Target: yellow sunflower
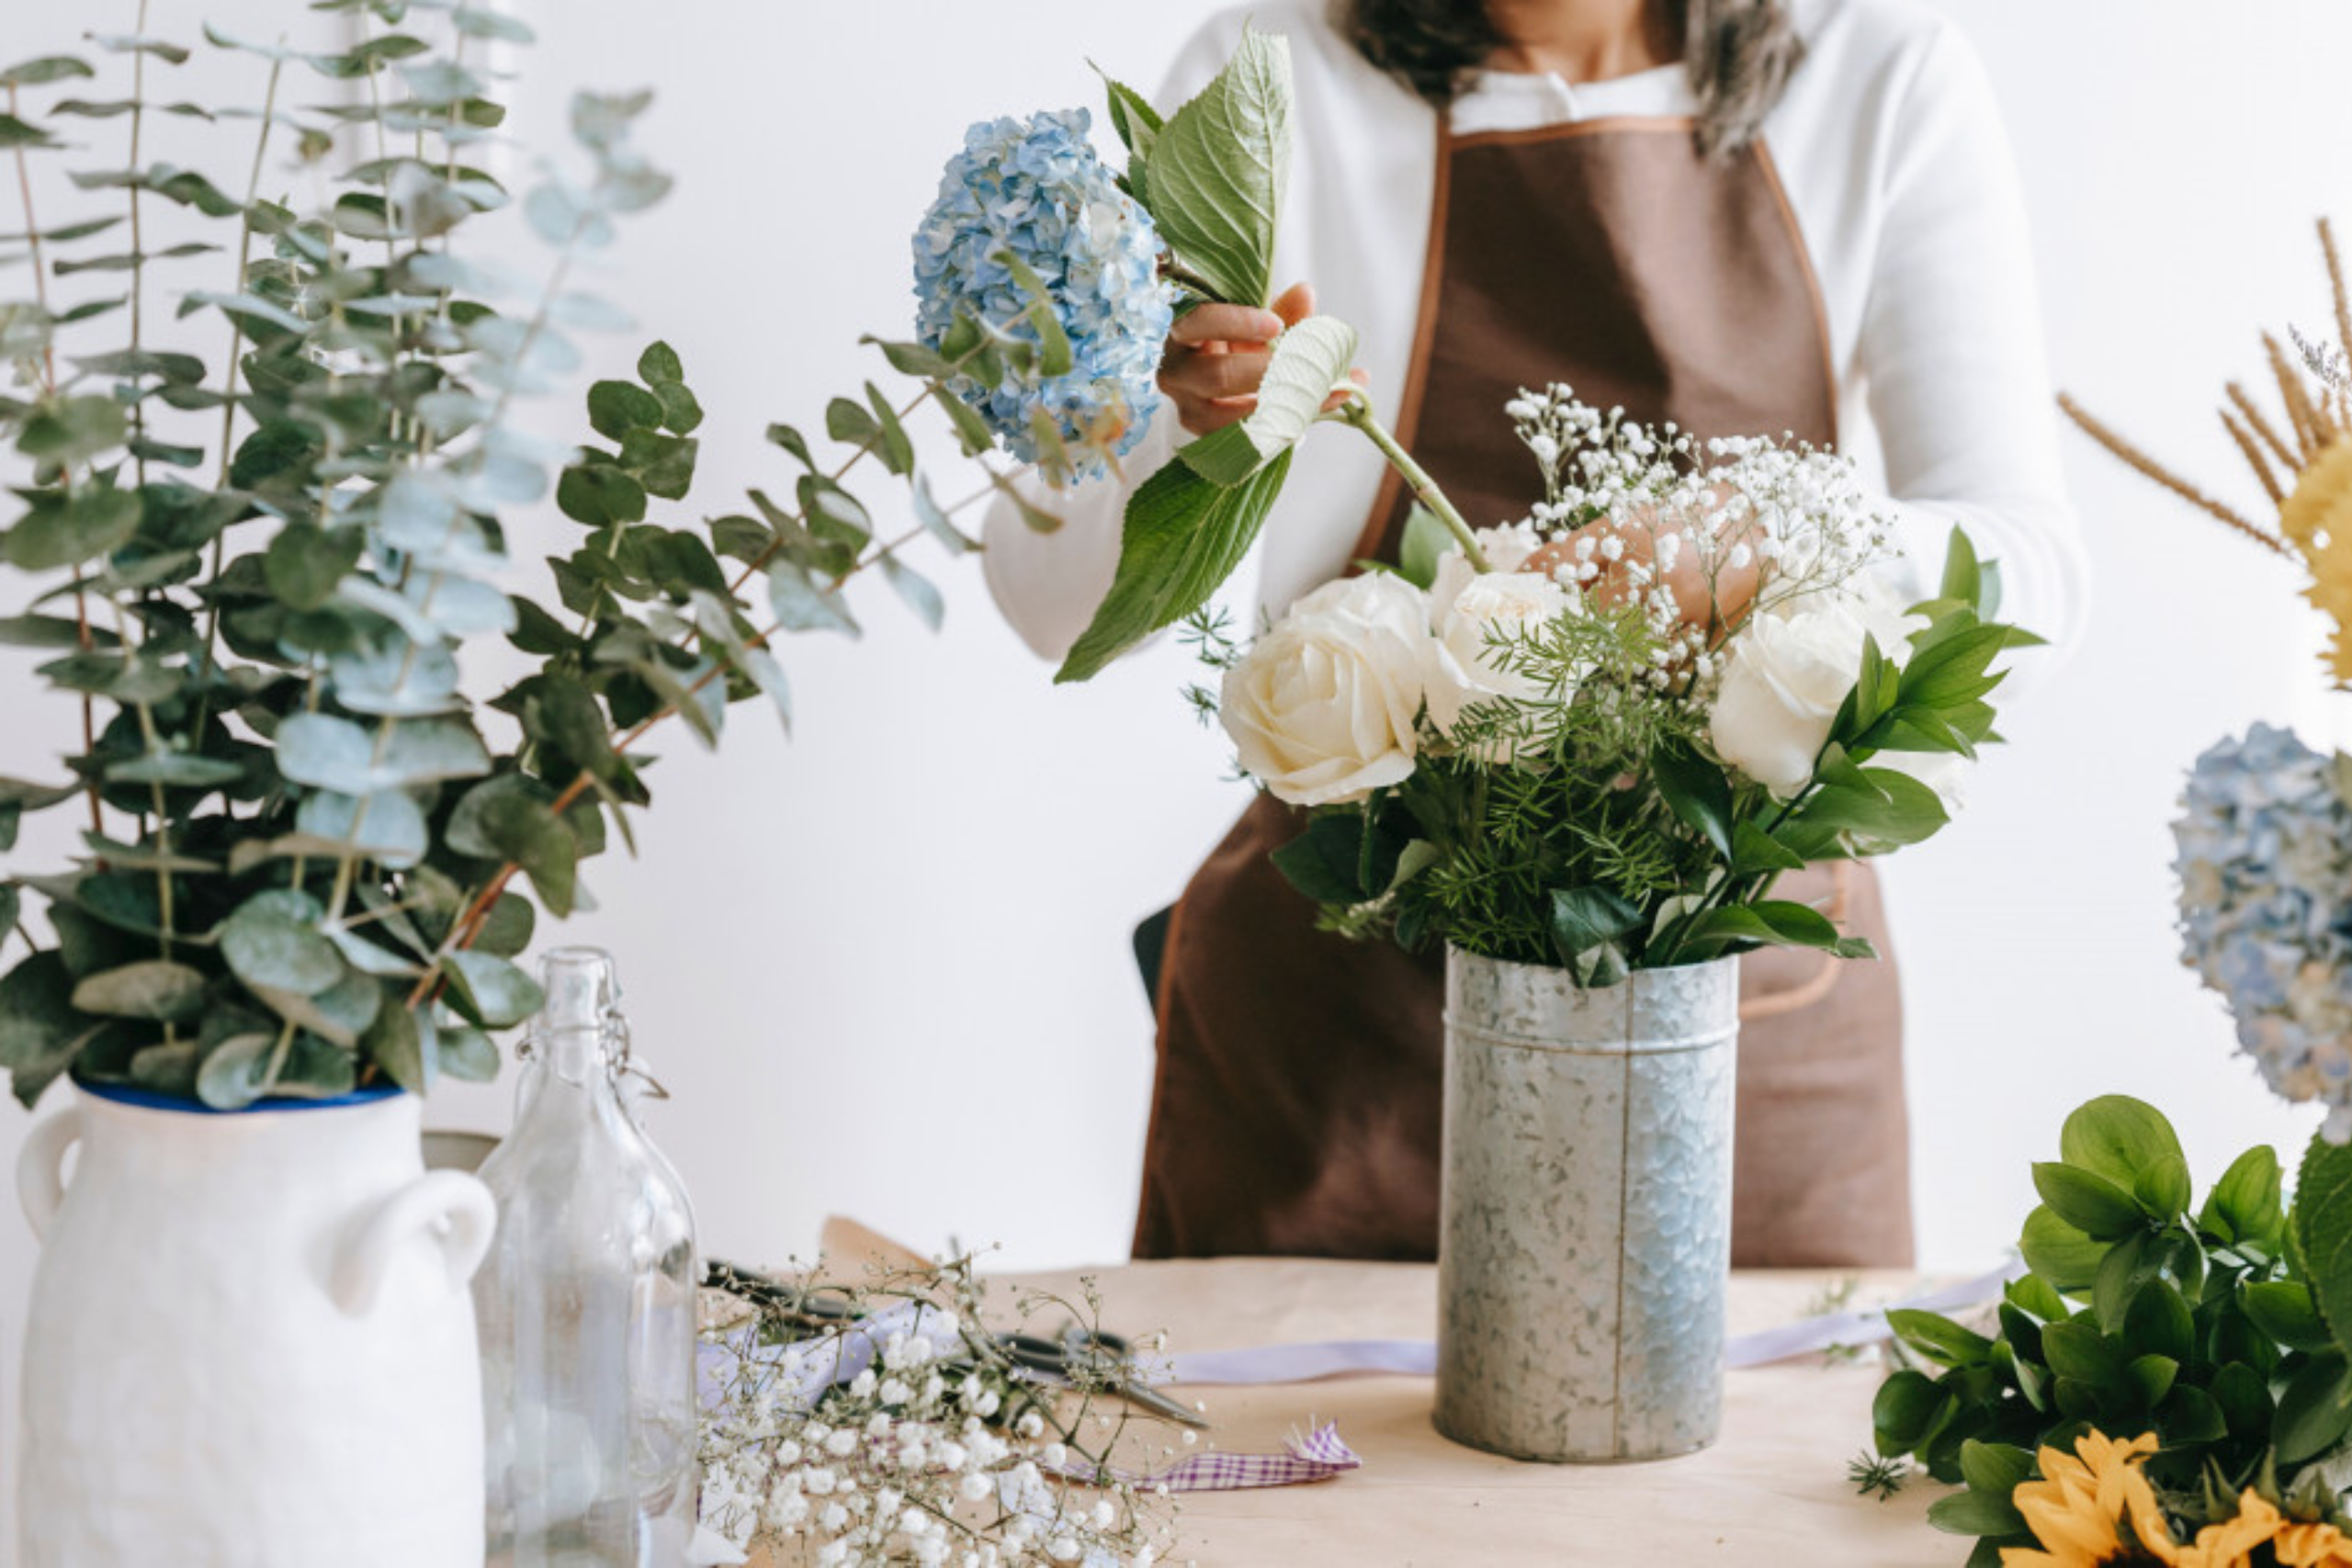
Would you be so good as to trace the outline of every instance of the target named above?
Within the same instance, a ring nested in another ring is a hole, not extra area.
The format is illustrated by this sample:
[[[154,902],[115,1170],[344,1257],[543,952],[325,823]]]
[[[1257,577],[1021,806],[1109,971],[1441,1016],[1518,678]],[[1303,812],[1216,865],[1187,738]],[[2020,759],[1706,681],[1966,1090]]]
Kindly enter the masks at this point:
[[[2281,1568],[2352,1568],[2352,1540],[2331,1524],[2282,1522],[2270,1544]]]
[[[2140,1565],[2182,1568],[2186,1562],[2139,1464],[2159,1446],[2153,1432],[2120,1443],[2092,1431],[2078,1438],[2075,1456],[2047,1446],[2038,1455],[2042,1480],[2018,1484],[2011,1499],[2040,1543],[2038,1548],[2002,1548],[2002,1568],[2124,1568]]]
[[[2243,1492],[2236,1517],[2202,1528],[2193,1543],[2181,1549],[2176,1561],[2181,1568],[2249,1568],[2250,1554],[2256,1548],[2273,1543],[2284,1521],[2278,1509],[2251,1489]]]
[[[2312,578],[2305,597],[2335,624],[2329,662],[2339,682],[2352,683],[2352,435],[2339,437],[2299,473],[2294,488],[2279,507],[2280,531],[2301,556]]]

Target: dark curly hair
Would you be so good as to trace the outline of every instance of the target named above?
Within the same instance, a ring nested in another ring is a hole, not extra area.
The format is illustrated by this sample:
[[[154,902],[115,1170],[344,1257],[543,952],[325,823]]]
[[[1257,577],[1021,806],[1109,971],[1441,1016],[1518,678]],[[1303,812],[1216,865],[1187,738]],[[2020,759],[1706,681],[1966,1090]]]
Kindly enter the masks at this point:
[[[1683,17],[1684,65],[1700,107],[1699,144],[1710,153],[1736,151],[1753,141],[1803,56],[1803,46],[1781,0],[1668,0]],[[1370,62],[1397,78],[1441,109],[1458,95],[1466,78],[1505,41],[1481,0],[1333,0],[1333,23]]]

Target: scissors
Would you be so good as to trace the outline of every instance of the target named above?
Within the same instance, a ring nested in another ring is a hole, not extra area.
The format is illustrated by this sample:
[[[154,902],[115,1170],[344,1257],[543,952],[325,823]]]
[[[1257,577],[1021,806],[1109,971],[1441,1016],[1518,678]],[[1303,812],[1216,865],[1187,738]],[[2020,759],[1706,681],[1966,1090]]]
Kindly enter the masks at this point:
[[[826,1287],[797,1287],[756,1270],[718,1259],[708,1259],[706,1264],[704,1284],[739,1297],[772,1314],[812,1331],[823,1331],[864,1315],[845,1292]]]
[[[1210,1424],[1204,1416],[1153,1388],[1138,1372],[1131,1343],[1120,1336],[1072,1323],[1058,1342],[1025,1333],[999,1335],[996,1341],[1009,1360],[1024,1369],[1066,1381],[1080,1374],[1118,1398],[1187,1427],[1205,1429]]]

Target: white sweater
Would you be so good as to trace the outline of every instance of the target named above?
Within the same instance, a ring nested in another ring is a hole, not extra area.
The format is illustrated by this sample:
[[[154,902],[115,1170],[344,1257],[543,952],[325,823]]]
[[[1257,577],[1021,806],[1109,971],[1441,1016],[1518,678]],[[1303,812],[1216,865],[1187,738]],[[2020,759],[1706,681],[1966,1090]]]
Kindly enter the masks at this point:
[[[1911,590],[1931,591],[1951,525],[1964,525],[1981,554],[2002,563],[2005,615],[2064,646],[2082,623],[2085,571],[2077,525],[2064,492],[2028,238],[2008,145],[1980,63],[1954,26],[1917,0],[1792,0],[1807,54],[1763,130],[1819,278],[1837,375],[1841,446],[1882,472]],[[1316,0],[1261,0],[1212,18],[1182,51],[1158,102],[1169,109],[1204,86],[1232,51],[1245,18],[1290,39],[1296,88],[1296,152],[1278,242],[1276,288],[1302,278],[1316,286],[1319,308],[1357,326],[1375,410],[1394,418],[1414,336],[1435,177],[1435,111],[1371,65],[1329,27]],[[984,526],[986,578],[1004,615],[1039,655],[1057,661],[1091,619],[1114,573],[1126,488],[1106,479],[1040,501],[1066,520],[1059,532],[1038,535],[1001,502]],[[1345,570],[1385,465],[1357,432],[1327,425],[1308,434],[1256,551],[1258,603],[1272,614]],[[1573,87],[1556,75],[1484,73],[1452,109],[1456,132],[1530,128],[1611,116],[1690,116],[1696,104],[1677,65]],[[1166,404],[1124,468],[1137,482],[1186,437]]]

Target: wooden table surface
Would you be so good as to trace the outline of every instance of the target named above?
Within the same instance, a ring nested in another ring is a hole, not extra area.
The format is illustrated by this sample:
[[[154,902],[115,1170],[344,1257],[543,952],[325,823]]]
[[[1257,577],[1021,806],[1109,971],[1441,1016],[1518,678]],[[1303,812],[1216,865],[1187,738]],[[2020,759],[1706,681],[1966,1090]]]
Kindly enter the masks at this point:
[[[1943,1489],[1918,1476],[1890,1502],[1861,1498],[1845,1476],[1848,1461],[1870,1445],[1870,1405],[1884,1368],[1814,1359],[1729,1373],[1723,1438],[1710,1450],[1669,1461],[1604,1466],[1545,1466],[1490,1456],[1442,1439],[1430,1426],[1431,1381],[1421,1377],[1355,1376],[1293,1385],[1189,1389],[1216,1425],[1204,1439],[1233,1450],[1280,1451],[1285,1434],[1328,1419],[1364,1461],[1363,1469],[1322,1483],[1259,1491],[1190,1495],[1181,1499],[1182,1542],[1174,1556],[1210,1568],[1318,1568],[1375,1563],[1401,1568],[1637,1568],[1700,1562],[1798,1568],[1958,1568],[1972,1542],[1928,1528],[1924,1512]],[[1238,1259],[1133,1264],[1083,1272],[1102,1294],[1104,1325],[1133,1335],[1164,1327],[1171,1350],[1206,1350],[1326,1339],[1431,1337],[1437,1279],[1432,1267],[1294,1260]],[[1766,1328],[1806,1317],[1837,1275],[1793,1272],[1736,1274],[1731,1291],[1732,1332]],[[1895,1301],[1917,1285],[1909,1276],[1869,1275],[1860,1279],[1858,1303]],[[1021,1279],[1068,1292],[1080,1278],[1075,1271]]]

